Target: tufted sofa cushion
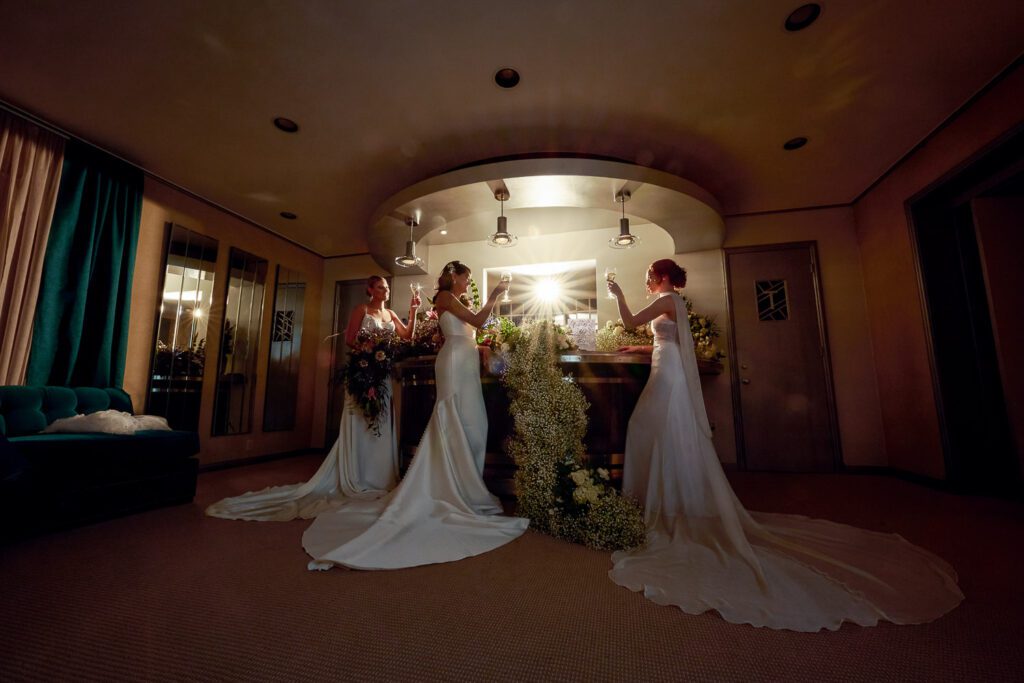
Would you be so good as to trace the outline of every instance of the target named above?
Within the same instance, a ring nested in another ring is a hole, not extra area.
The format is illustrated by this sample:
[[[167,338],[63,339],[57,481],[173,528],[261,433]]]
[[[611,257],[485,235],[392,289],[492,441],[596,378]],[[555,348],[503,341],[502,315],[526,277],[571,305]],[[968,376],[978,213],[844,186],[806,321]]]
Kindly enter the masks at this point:
[[[46,427],[48,423],[42,409],[44,392],[41,387],[3,386],[0,390],[0,412],[3,416],[3,434],[8,437],[32,434],[40,431]]]
[[[134,413],[131,397],[121,389],[85,387],[76,388],[50,387],[0,386],[0,436],[17,437],[35,434],[57,419],[69,417],[79,414],[90,414],[101,410],[112,409]]]
[[[42,411],[48,425],[57,419],[75,416],[78,400],[74,391],[66,387],[43,387]]]

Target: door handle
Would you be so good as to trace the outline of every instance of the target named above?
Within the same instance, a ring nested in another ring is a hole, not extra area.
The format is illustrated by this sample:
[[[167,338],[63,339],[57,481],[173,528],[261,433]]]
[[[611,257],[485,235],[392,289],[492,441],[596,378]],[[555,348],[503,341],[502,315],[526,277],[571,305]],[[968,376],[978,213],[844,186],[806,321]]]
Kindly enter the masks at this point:
[[[741,383],[745,385],[749,385],[751,381],[752,380],[748,379],[744,378],[745,379],[741,379]]]

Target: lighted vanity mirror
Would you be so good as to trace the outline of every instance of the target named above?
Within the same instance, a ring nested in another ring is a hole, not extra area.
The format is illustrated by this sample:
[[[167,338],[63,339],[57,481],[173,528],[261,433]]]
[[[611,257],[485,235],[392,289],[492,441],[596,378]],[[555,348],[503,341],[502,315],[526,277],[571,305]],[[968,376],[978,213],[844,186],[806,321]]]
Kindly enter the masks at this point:
[[[285,431],[294,429],[297,405],[301,344],[306,283],[303,274],[278,265],[274,298],[274,309],[271,330],[266,394],[263,419],[263,431]]]
[[[218,245],[216,240],[175,224],[169,224],[162,289],[158,303],[154,353],[146,409],[147,414],[164,416],[174,429],[194,431],[198,429],[205,363],[209,313],[212,300]]]
[[[266,260],[236,248],[230,248],[228,282],[225,299],[215,395],[212,433],[216,436],[251,432],[264,299],[264,293],[268,264]]]

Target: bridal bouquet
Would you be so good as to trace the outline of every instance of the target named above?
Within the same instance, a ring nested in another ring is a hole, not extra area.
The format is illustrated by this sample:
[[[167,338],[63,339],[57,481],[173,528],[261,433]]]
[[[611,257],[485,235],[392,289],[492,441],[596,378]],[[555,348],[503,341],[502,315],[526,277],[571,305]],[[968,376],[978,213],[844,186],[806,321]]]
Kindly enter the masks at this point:
[[[375,435],[380,436],[383,417],[386,413],[390,396],[391,369],[401,341],[391,332],[385,330],[363,331],[358,334],[355,344],[350,352],[348,362],[342,369],[346,390],[354,404],[358,406],[367,422],[368,428],[372,429]]]

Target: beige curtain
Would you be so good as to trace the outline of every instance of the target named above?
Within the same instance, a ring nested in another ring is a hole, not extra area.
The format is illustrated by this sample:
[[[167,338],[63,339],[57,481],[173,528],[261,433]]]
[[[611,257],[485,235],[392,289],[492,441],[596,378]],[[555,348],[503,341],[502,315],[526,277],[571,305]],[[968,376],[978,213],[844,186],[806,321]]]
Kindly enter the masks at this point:
[[[49,231],[57,196],[63,159],[64,139],[0,109],[0,385],[23,384],[31,346],[33,321]]]

